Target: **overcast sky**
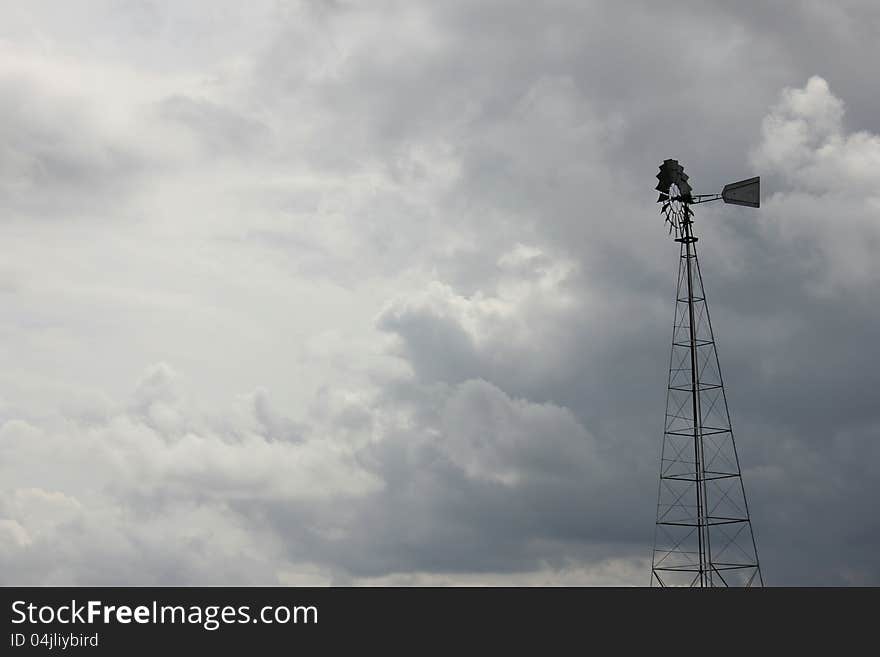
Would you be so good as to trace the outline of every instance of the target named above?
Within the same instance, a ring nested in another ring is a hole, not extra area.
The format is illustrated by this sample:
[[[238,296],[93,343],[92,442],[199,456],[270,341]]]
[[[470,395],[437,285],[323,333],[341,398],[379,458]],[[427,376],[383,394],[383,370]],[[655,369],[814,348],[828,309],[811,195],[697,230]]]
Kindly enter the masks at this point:
[[[684,164],[696,192],[716,192],[725,182],[762,175],[762,209],[698,206],[695,229],[765,582],[772,584],[879,584],[880,340],[880,99],[876,84],[880,6],[876,2],[324,1],[187,1],[0,2],[0,584],[648,584],[678,256],[654,201],[657,166],[671,156]]]

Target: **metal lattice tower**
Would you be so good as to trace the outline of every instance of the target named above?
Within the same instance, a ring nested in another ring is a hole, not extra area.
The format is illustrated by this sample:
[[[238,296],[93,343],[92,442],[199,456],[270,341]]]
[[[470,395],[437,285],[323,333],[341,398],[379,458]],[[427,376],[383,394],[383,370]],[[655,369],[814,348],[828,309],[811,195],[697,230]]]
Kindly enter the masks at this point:
[[[722,194],[694,196],[682,167],[674,160],[665,160],[658,173],[661,208],[680,247],[675,319],[670,361],[651,578],[651,586],[764,586],[742,478],[697,252],[690,204],[722,199],[729,203],[759,207],[759,180],[755,178],[726,186]]]

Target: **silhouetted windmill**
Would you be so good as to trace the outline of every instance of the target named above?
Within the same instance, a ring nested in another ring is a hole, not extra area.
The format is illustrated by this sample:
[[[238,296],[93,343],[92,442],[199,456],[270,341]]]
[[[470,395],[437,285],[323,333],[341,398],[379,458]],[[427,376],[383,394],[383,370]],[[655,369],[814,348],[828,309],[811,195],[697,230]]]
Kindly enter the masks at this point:
[[[660,478],[652,567],[651,586],[764,586],[743,484],[696,248],[691,205],[716,200],[759,208],[759,177],[726,185],[720,194],[693,195],[687,174],[676,160],[666,159],[657,174],[660,208],[681,247],[674,330],[669,372],[666,417],[661,457]]]

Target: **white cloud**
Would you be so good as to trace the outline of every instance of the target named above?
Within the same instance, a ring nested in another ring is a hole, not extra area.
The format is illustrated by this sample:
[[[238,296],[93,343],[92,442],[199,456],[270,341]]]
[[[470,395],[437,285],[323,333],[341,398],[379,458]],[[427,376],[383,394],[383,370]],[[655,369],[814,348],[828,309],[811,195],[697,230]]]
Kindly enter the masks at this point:
[[[768,232],[779,231],[789,244],[800,251],[810,281],[820,293],[833,293],[849,286],[875,283],[880,275],[876,253],[880,245],[880,193],[880,136],[865,131],[847,132],[844,123],[844,103],[833,94],[825,79],[815,76],[809,79],[803,88],[784,89],[779,102],[765,119],[762,128],[762,140],[752,154],[753,165],[769,176],[770,194],[762,214]]]
[[[593,476],[597,463],[594,441],[568,410],[547,404],[533,404],[523,400],[511,400],[501,391],[482,381],[467,381],[455,389],[442,411],[442,446],[449,457],[470,476],[482,477],[514,487],[528,477],[555,479],[565,476],[566,472],[587,478]]]
[[[607,482],[611,471],[592,438],[567,409],[512,398],[482,380],[437,389],[412,383],[410,402],[401,397],[355,410],[351,400],[298,423],[274,410],[265,390],[240,398],[245,404],[226,417],[203,415],[185,400],[177,375],[164,363],[148,369],[128,403],[113,404],[107,416],[82,419],[54,414],[31,421],[6,420],[0,429],[5,491],[0,508],[0,525],[8,540],[2,555],[5,573],[17,573],[9,582],[97,583],[119,577],[138,582],[290,581],[291,573],[304,572],[320,578],[373,576],[369,561],[382,560],[389,572],[420,571],[431,558],[407,553],[413,549],[443,550],[458,540],[498,544],[498,550],[528,570],[547,569],[528,545],[549,540],[543,553],[556,554],[559,528],[535,515],[551,498],[558,514],[584,510],[584,498]],[[460,504],[497,504],[495,486],[505,489],[503,506],[525,511],[518,523],[528,535],[510,544],[477,516],[454,519]],[[277,426],[297,426],[304,437],[277,439]],[[441,499],[461,486],[472,490],[470,500]],[[373,535],[403,521],[402,532]],[[110,561],[104,573],[97,570],[99,560]],[[459,526],[444,538],[445,523]],[[403,484],[411,492],[403,498],[396,492]],[[52,552],[51,569],[41,562]],[[588,579],[584,565],[572,566]],[[284,510],[262,515],[261,508]]]

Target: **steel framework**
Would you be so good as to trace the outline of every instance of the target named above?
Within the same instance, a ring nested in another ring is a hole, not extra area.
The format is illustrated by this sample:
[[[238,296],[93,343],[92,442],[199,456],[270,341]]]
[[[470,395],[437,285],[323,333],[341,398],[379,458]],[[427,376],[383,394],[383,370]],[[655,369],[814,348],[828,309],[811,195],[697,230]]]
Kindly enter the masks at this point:
[[[680,245],[680,254],[674,327],[669,369],[666,416],[663,439],[651,580],[651,586],[764,586],[742,478],[696,247],[690,204],[701,200],[692,198],[686,175],[675,160],[667,160],[661,168],[659,189],[663,208]]]

